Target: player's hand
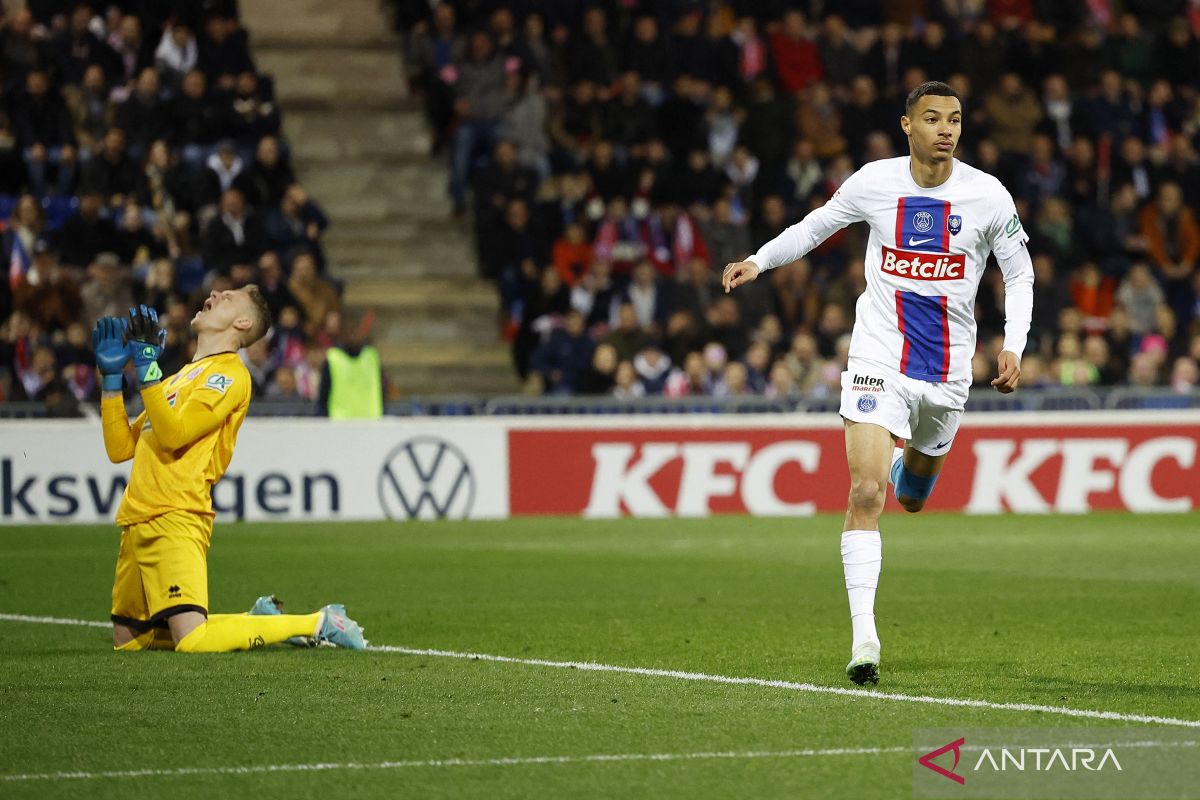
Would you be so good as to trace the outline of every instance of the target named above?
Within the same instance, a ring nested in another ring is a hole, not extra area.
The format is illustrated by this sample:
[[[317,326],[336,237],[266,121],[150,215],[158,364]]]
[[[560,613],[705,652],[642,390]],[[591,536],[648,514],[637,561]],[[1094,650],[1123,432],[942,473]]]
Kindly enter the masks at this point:
[[[724,290],[727,294],[732,289],[756,279],[762,271],[753,261],[741,261],[727,264],[723,272],[722,281]]]
[[[990,383],[1000,392],[1005,394],[1013,392],[1018,386],[1021,371],[1019,358],[1010,351],[1002,351],[998,357],[998,377]]]
[[[92,334],[92,343],[97,366],[100,372],[102,390],[106,392],[120,392],[122,389],[124,368],[131,358],[125,344],[126,321],[121,318],[109,316],[98,320]]]
[[[129,358],[133,361],[139,382],[144,386],[161,380],[163,375],[157,361],[166,344],[167,332],[160,327],[157,312],[154,308],[142,305],[130,309],[126,343]]]

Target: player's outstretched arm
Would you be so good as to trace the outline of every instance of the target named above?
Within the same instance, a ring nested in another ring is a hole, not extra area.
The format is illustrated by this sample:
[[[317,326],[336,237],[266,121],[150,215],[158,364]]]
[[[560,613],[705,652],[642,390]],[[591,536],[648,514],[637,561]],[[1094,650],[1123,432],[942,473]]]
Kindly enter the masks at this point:
[[[103,437],[107,456],[114,463],[121,463],[133,457],[138,431],[130,426],[122,395],[123,374],[128,358],[124,343],[125,327],[124,321],[115,317],[105,317],[98,320],[92,334],[93,349],[101,377],[102,396],[101,409]]]
[[[865,218],[859,207],[859,196],[863,179],[860,171],[850,176],[824,205],[812,211],[798,223],[791,225],[765,244],[748,259],[726,265],[722,279],[725,292],[754,280],[764,271],[797,261],[838,230]]]

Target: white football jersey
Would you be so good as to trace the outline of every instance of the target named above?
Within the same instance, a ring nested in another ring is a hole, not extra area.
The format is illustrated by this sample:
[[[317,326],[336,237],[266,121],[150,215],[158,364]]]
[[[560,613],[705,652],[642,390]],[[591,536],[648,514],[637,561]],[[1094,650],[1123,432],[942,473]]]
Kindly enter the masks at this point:
[[[975,298],[989,252],[994,252],[1004,268],[1006,287],[1016,283],[1032,285],[1032,269],[1027,257],[1004,263],[1020,253],[1028,239],[1009,193],[996,178],[955,159],[949,179],[935,188],[921,188],[911,176],[909,156],[870,162],[849,177],[828,202],[763,246],[750,260],[764,270],[790,263],[806,254],[835,231],[851,223],[867,220],[871,229],[865,256],[866,290],[858,299],[849,357],[887,366],[915,379],[937,382],[969,379],[976,342]],[[1024,327],[1013,336],[1020,357],[1031,314],[1032,292],[1022,293]]]

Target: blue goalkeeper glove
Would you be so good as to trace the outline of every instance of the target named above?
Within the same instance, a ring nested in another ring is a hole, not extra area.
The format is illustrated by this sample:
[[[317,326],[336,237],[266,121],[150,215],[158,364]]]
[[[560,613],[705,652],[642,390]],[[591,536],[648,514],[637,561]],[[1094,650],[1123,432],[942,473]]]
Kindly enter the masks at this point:
[[[123,371],[130,358],[125,342],[125,336],[127,325],[125,319],[110,316],[99,319],[92,333],[92,342],[97,366],[101,374],[101,385],[104,392],[121,392],[123,385]]]
[[[126,343],[126,350],[134,365],[139,382],[143,386],[160,381],[164,375],[157,362],[166,344],[167,332],[159,326],[157,311],[153,308],[141,305],[130,309]]]

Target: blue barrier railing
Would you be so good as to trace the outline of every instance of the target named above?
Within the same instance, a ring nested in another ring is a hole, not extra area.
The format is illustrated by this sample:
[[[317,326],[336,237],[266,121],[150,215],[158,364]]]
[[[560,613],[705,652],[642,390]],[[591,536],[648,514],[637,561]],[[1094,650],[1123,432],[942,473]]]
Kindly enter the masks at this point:
[[[415,396],[386,404],[385,413],[390,416],[413,417],[453,417],[509,415],[649,415],[787,413],[836,413],[840,404],[837,397],[782,399],[757,396],[618,399],[610,396],[549,397],[545,396],[502,396],[489,398],[467,395]],[[1001,395],[986,387],[971,392],[967,405],[968,410],[1028,412],[1122,410],[1175,410],[1200,408],[1200,390],[1181,394],[1164,388],[1144,389],[1125,387],[1101,389],[1024,389],[1009,395]],[[254,400],[249,415],[263,417],[316,417],[316,407],[311,402]],[[52,416],[40,402],[9,402],[0,404],[0,419],[44,419]],[[99,415],[96,404],[81,404],[80,411],[85,416]]]

